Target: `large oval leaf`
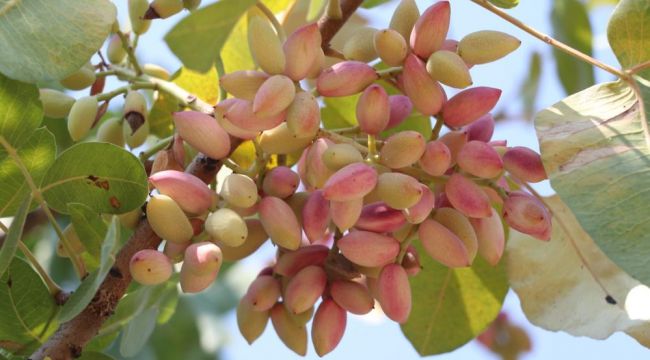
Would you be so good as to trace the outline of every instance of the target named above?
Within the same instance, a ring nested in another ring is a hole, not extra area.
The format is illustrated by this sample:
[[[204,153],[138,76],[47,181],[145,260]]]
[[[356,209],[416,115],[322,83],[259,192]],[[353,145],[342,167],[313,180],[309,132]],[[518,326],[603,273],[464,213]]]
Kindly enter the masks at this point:
[[[39,99],[39,92],[36,86],[11,79],[1,74],[0,75],[0,135],[10,144],[14,147],[18,147],[31,136],[32,132],[38,127],[42,120],[43,116],[43,112],[41,103]],[[0,28],[3,23],[0,20]],[[0,45],[0,53],[3,49]]]
[[[647,262],[650,257],[650,223],[648,219],[650,172],[650,138],[647,132],[647,115],[640,109],[649,107],[638,101],[633,89],[623,82],[617,82],[598,85],[571,96],[538,114],[535,122],[541,149],[542,158],[553,188],[573,212],[583,228],[614,262],[633,277],[646,284],[650,284],[650,269]],[[649,92],[648,83],[641,79],[638,85],[640,92]]]
[[[164,37],[168,46],[187,68],[201,72],[207,72],[214,63],[228,37],[240,18],[250,6],[255,4],[256,0],[225,0],[199,9],[183,19]],[[197,48],[196,44],[202,44]]]
[[[551,15],[551,19],[553,26],[553,34],[557,39],[586,54],[592,55],[592,31],[588,12],[585,4],[578,0],[555,0]],[[567,94],[571,94],[584,89],[594,84],[594,70],[592,65],[556,49],[552,50],[556,61],[556,67],[559,79]]]
[[[22,237],[23,229],[31,200],[31,195],[24,198],[20,207],[10,226],[5,238],[0,248],[0,276],[2,276],[7,268],[8,268],[15,254],[15,252]]]
[[[5,274],[0,277],[0,328],[0,343],[4,347],[16,351],[33,348],[43,342],[56,328],[57,324],[54,318],[58,308],[43,281],[30,265],[20,258],[14,258]]]
[[[43,181],[42,191],[49,206],[62,213],[68,213],[67,204],[75,202],[83,204],[100,213],[120,214],[134,209],[142,205],[148,193],[147,176],[144,168],[140,161],[135,156],[124,149],[108,143],[82,143],[69,148],[60,155],[47,173]]]
[[[101,46],[108,35],[116,16],[116,7],[109,0],[68,0],[46,1],[29,0],[15,1],[0,1],[0,61],[0,71],[12,78],[33,83],[41,81],[59,80],[82,67]]]
[[[519,296],[523,310],[530,321],[539,326],[552,331],[564,331],[576,336],[586,336],[598,339],[605,339],[616,331],[624,331],[646,346],[650,346],[650,318],[648,318],[647,305],[650,300],[649,289],[623,271],[604,254],[582,228],[566,205],[556,195],[545,200],[554,213],[552,240],[548,242],[541,242],[523,234],[513,231],[507,246],[507,256],[508,272],[511,286]]]
[[[470,268],[450,269],[431,259],[417,242],[416,246],[421,255],[421,262],[423,269],[417,276],[410,278],[412,294],[412,311],[408,321],[402,325],[402,330],[419,354],[423,356],[448,352],[465,344],[477,336],[495,319],[499,312],[508,289],[508,284],[504,266],[501,264],[496,267],[491,266],[478,257]]]
[[[30,137],[17,150],[17,155],[31,176],[37,187],[40,184],[46,172],[54,162],[56,149],[54,136],[45,128],[41,128],[32,132]],[[0,146],[0,184],[0,216],[9,216],[14,214],[17,210],[23,198],[31,191],[24,177],[14,158],[10,157],[6,149]]]
[[[612,49],[616,55],[619,61],[624,68],[630,68],[636,65],[650,60],[650,3],[646,0],[621,0],[618,4],[609,22],[607,32],[609,42]],[[647,69],[640,73],[645,79],[650,79],[650,69]]]

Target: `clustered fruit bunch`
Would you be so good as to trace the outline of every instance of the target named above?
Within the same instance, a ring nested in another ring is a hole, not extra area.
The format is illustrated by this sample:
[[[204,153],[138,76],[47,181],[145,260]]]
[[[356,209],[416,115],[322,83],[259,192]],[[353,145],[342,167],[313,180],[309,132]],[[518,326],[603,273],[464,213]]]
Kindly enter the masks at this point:
[[[447,39],[450,17],[450,2],[438,1],[421,14],[413,0],[401,0],[387,29],[364,28],[349,38],[341,51],[329,50],[343,60],[325,56],[317,23],[303,25],[283,40],[267,18],[252,15],[249,21],[249,47],[259,70],[238,71],[220,77],[220,85],[232,96],[216,104],[213,115],[191,110],[173,113],[176,135],[170,147],[157,153],[149,180],[155,190],[146,207],[146,217],[154,232],[164,240],[164,250],[141,250],[131,260],[131,274],[140,284],[158,284],[171,278],[174,263],[180,262],[180,284],[183,292],[200,292],[214,281],[223,262],[239,260],[251,254],[269,239],[278,248],[274,263],[260,271],[236,309],[241,334],[251,343],[261,335],[270,319],[280,339],[295,353],[305,355],[308,339],[306,324],[312,319],[311,338],[319,356],[334,350],[344,334],[347,313],[366,314],[378,303],[389,318],[401,324],[408,320],[411,307],[409,276],[416,276],[420,270],[419,256],[428,256],[451,268],[471,266],[477,254],[495,266],[504,252],[505,232],[507,226],[542,240],[550,239],[551,217],[544,204],[527,190],[527,185],[547,178],[538,153],[523,147],[508,147],[505,140],[491,140],[495,123],[490,114],[502,91],[488,87],[473,87],[469,68],[496,60],[515,50],[521,42],[506,34],[494,31],[476,31],[458,41]],[[148,127],[146,99],[133,89],[127,93],[123,117],[103,122],[96,139],[133,147],[143,144]],[[67,118],[72,139],[84,139],[98,118],[98,98],[94,95],[75,100],[53,90],[43,90],[42,98],[47,112]],[[334,98],[359,94],[356,110],[357,127],[339,130],[322,130],[318,96]],[[219,193],[185,170],[184,143],[235,170],[219,184]],[[169,16],[167,1],[156,1],[148,8],[145,1],[130,1],[135,33],[147,30],[146,20],[132,13],[146,11],[150,18]],[[384,131],[409,122],[412,112],[435,118],[436,126],[430,135],[408,130],[383,136]],[[238,143],[251,140],[256,148],[256,162],[249,168],[241,168],[230,158]],[[70,88],[84,88],[96,82],[91,65],[63,83]],[[108,48],[110,62],[118,63],[125,60],[120,37],[114,36]],[[135,226],[141,216],[140,210],[122,216],[123,223]],[[160,68],[145,67],[144,72],[153,77],[169,77]],[[448,99],[442,85],[463,90]],[[272,155],[284,166],[266,167]],[[296,167],[286,166],[287,158],[299,157]],[[419,241],[424,254],[420,254],[412,241]],[[449,130],[440,136],[442,124]]]

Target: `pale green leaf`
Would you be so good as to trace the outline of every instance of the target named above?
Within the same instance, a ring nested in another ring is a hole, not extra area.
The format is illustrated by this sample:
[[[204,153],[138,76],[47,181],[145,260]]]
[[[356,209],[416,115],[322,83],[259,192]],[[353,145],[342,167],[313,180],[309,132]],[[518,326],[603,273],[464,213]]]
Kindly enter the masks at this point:
[[[392,0],[364,0],[361,7],[369,9],[383,4],[388,2]],[[515,0],[517,1],[519,0]]]
[[[53,163],[56,151],[55,140],[52,134],[46,128],[41,128],[33,131],[24,143],[17,150],[17,155],[31,176],[37,187],[40,184],[46,172]],[[26,195],[30,193],[30,189],[21,171],[16,162],[7,152],[4,148],[0,146],[0,184],[0,216],[9,216],[14,214],[17,210],[21,201]]]
[[[30,265],[20,258],[14,258],[9,268],[0,278],[0,328],[0,343],[6,342],[20,344],[22,349],[33,348],[43,342],[56,328],[57,324],[55,318],[58,308],[43,281]]]
[[[147,176],[143,166],[137,157],[124,149],[108,143],[82,143],[74,146],[61,153],[44,178],[42,188],[45,199],[52,208],[63,213],[67,213],[67,204],[72,202],[81,203],[100,213],[120,214],[134,209],[142,205],[148,193]]]
[[[608,39],[611,47],[621,64],[625,68],[630,68],[634,66],[650,60],[650,25],[650,3],[646,0],[622,0],[616,7],[610,19],[607,30]],[[650,79],[650,69],[647,69],[640,73],[645,79]]]
[[[78,360],[113,360],[113,357],[103,353],[94,351],[82,351],[82,356],[77,359]]]
[[[412,297],[412,310],[408,321],[401,326],[402,330],[419,354],[423,356],[443,353],[451,351],[470,341],[478,335],[495,319],[499,312],[508,289],[508,283],[503,263],[494,268],[481,259],[476,258],[472,267],[451,269],[438,263],[427,256],[420,243],[416,241],[423,269],[417,276],[410,278]]]
[[[172,113],[180,110],[178,102],[176,99],[164,93],[159,93],[157,97],[154,101],[150,111],[148,119],[150,126],[150,133],[161,138],[167,137],[173,134],[173,122]]]
[[[650,252],[648,212],[650,175],[650,155],[647,113],[648,105],[638,101],[633,89],[623,82],[617,82],[597,85],[573,95],[538,113],[535,122],[543,162],[550,179],[552,187],[573,212],[583,228],[614,262],[633,277],[646,284],[650,284],[650,270],[648,263]],[[639,91],[646,99],[650,99],[649,83],[639,78],[638,85]]]
[[[551,19],[553,26],[553,33],[554,37],[568,45],[588,55],[592,55],[592,35],[591,26],[588,13],[584,4],[578,0],[555,0],[553,10],[551,14]],[[588,87],[595,83],[593,66],[585,62],[556,49],[554,49],[554,53],[558,75],[560,81],[567,94],[572,94]]]
[[[81,312],[88,305],[95,295],[101,284],[113,265],[119,242],[119,237],[120,227],[118,218],[114,216],[111,224],[107,232],[102,245],[101,249],[100,268],[86,277],[75,291],[65,303],[59,316],[59,321],[64,322],[69,321]]]
[[[100,332],[102,336],[110,335],[119,331],[133,319],[146,310],[155,307],[161,308],[165,316],[170,316],[174,313],[168,308],[171,304],[170,299],[174,297],[178,298],[177,279],[172,278],[172,280],[153,286],[142,286],[127,294],[119,303],[114,314],[104,323]]]
[[[430,138],[432,131],[432,125],[430,117],[426,116],[420,115],[413,113],[397,126],[381,133],[382,138],[385,138],[393,134],[403,131],[411,130],[416,131],[423,135],[425,139]]]
[[[99,214],[83,204],[77,203],[69,203],[67,207],[72,223],[77,234],[84,247],[96,262],[100,262],[102,244],[108,230],[108,227]]]
[[[195,11],[180,21],[165,37],[165,41],[173,52],[187,68],[203,73],[207,72],[213,65],[228,37],[240,18],[250,6],[255,4],[256,0],[223,0]]]
[[[521,85],[520,93],[522,98],[524,112],[527,119],[531,119],[535,111],[535,106],[538,94],[541,77],[542,65],[541,55],[537,52],[534,52],[531,56],[529,65],[528,76]]]
[[[356,105],[360,96],[360,94],[343,97],[327,98],[324,99],[324,107],[321,108],[321,117],[323,125],[326,129],[335,129],[349,127],[357,125],[356,110]]]
[[[248,20],[246,16],[242,16],[237,23],[230,36],[226,42],[221,52],[222,60],[224,64],[225,72],[229,73],[240,70],[248,70],[255,69],[256,65],[252,58],[248,44],[247,33]]]
[[[43,112],[41,103],[39,99],[39,92],[36,86],[11,79],[1,74],[0,75],[0,136],[4,138],[8,143],[17,148],[31,136],[33,131],[40,125],[43,117]],[[0,46],[0,53],[2,50],[2,46]]]
[[[519,3],[519,0],[489,0],[492,4],[496,6],[501,8],[508,9],[516,7]]]
[[[116,8],[109,0],[58,0],[54,1],[32,0],[0,0],[0,63],[0,72],[15,79],[33,83],[40,81],[59,80],[82,67],[101,46],[108,35],[116,17]]]
[[[328,0],[311,0],[309,4],[309,6],[307,14],[307,21],[313,21],[318,19],[318,18],[323,12],[328,3]]]
[[[507,245],[506,255],[510,284],[519,297],[523,309],[529,320],[536,325],[551,331],[564,331],[575,336],[586,336],[597,339],[605,339],[617,331],[624,331],[646,345],[650,346],[650,318],[647,313],[648,295],[649,289],[623,271],[606,256],[582,228],[571,211],[557,195],[544,200],[554,214],[551,241],[543,242],[514,231]]]
[[[157,307],[152,307],[142,312],[128,323],[122,332],[119,349],[122,356],[128,357],[132,357],[138,354],[153,332],[156,326],[156,321],[158,316],[159,310]]]
[[[11,224],[2,244],[0,250],[0,278],[9,266],[18,246],[19,241],[21,241],[24,226],[27,214],[28,214],[31,201],[31,196],[27,196],[23,200],[21,205]]]
[[[178,73],[174,77],[173,82],[204,101],[212,105],[216,104],[219,98],[219,90],[218,75],[215,67],[213,66],[208,71],[203,73],[190,70],[186,68],[181,68]]]

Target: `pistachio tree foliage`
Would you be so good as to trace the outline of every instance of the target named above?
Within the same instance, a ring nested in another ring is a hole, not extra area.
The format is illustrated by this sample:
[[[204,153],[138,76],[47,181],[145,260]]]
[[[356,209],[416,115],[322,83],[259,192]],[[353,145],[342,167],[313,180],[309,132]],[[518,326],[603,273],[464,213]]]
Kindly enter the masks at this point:
[[[508,288],[515,290],[530,321],[541,327],[601,339],[621,330],[645,345],[650,344],[649,284],[650,226],[647,217],[650,201],[650,135],[648,115],[650,102],[650,1],[621,0],[607,25],[609,42],[621,68],[591,58],[591,44],[567,28],[564,19],[575,17],[576,28],[590,30],[584,4],[576,0],[555,2],[555,40],[508,15],[519,0],[468,0],[555,47],[562,84],[571,96],[534,116],[541,153],[492,138],[495,122],[492,113],[502,93],[497,87],[473,86],[471,69],[501,59],[519,48],[521,41],[509,34],[485,29],[458,39],[447,38],[453,4],[437,0],[420,9],[413,0],[394,1],[391,20],[380,29],[371,28],[355,10],[387,2],[354,0],[224,0],[202,5],[200,0],[128,0],[130,25],[116,23],[116,6],[108,0],[4,1],[0,3],[0,216],[13,218],[4,226],[0,255],[0,359],[111,359],[104,351],[113,346],[125,357],[135,356],[178,313],[189,337],[197,331],[184,293],[210,292],[210,311],[220,314],[235,306],[240,334],[251,344],[267,329],[298,355],[305,355],[310,341],[319,357],[334,351],[345,333],[347,314],[365,315],[375,308],[400,325],[406,340],[423,356],[448,352],[478,337],[498,316]],[[184,66],[173,74],[156,65],[140,63],[135,51],[152,23],[172,17],[181,18],[164,40]],[[223,279],[230,267],[267,244],[276,248],[272,263],[260,271],[238,300]],[[57,236],[50,267],[31,252],[49,236],[30,231],[41,218]],[[159,358],[204,358],[205,354],[179,343],[176,352]],[[539,57],[534,57],[523,97],[539,83]],[[617,81],[592,86],[594,66],[616,75]],[[529,185],[549,179],[556,195],[543,198]],[[85,91],[85,95],[74,99],[64,89]],[[108,103],[123,97],[119,111]],[[73,292],[59,280],[72,278]],[[115,78],[118,86],[106,87],[106,78]]]

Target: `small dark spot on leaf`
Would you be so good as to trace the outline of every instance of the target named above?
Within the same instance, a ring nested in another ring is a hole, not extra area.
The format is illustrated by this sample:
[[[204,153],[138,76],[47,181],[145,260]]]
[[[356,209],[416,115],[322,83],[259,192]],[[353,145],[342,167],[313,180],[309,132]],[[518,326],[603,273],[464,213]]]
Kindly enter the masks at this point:
[[[607,295],[605,298],[606,302],[612,305],[618,304],[617,303],[617,302],[611,295]]]
[[[109,199],[110,204],[112,207],[117,209],[118,208],[121,206],[121,202],[114,196],[111,196]]]
[[[7,285],[10,289],[12,286],[13,282],[10,276],[7,281]]]

